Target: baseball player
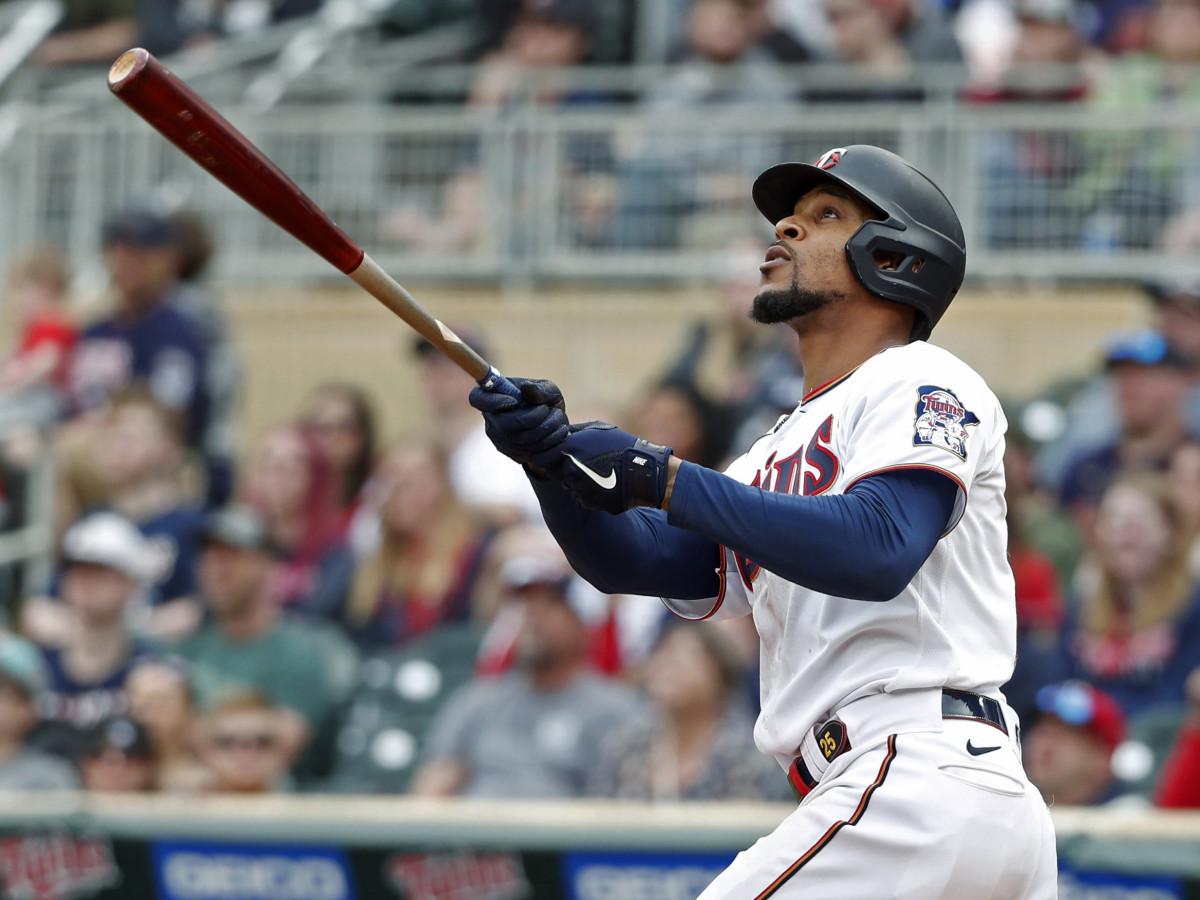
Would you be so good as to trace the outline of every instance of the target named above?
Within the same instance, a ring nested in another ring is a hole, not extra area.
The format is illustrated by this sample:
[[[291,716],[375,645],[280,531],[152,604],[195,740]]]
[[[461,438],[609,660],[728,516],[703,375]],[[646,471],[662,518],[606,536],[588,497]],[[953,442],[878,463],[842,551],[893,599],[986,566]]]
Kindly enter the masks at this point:
[[[764,324],[785,323],[797,334],[806,386],[797,406],[722,473],[678,460],[667,447],[656,446],[605,423],[568,424],[561,394],[552,382],[518,379],[522,401],[476,387],[471,396],[499,449],[526,465],[548,524],[577,570],[603,592],[660,595],[675,614],[692,620],[752,615],[761,641],[761,713],[754,732],[758,748],[779,761],[801,802],[778,828],[745,851],[700,895],[704,900],[762,898],[1041,900],[1057,897],[1055,841],[1048,810],[1021,767],[1018,722],[999,689],[1012,674],[1015,651],[1014,585],[1006,554],[1003,454],[1006,423],[997,400],[978,373],[927,339],[962,283],[965,265],[964,234],[949,201],[929,179],[896,155],[873,146],[857,145],[828,151],[815,164],[785,163],[764,171],[753,185],[753,200],[775,228],[751,317]]]

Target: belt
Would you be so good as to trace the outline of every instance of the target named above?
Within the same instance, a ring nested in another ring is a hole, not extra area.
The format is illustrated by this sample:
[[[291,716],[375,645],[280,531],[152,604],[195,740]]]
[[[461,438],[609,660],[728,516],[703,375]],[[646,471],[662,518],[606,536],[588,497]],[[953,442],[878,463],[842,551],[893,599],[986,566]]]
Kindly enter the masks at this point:
[[[788,780],[798,801],[814,789],[831,763],[852,748],[845,724],[836,717],[816,725],[806,736],[801,745],[799,754],[788,769]],[[943,688],[941,704],[943,719],[975,720],[989,724],[1008,735],[1001,704],[997,700],[972,692]]]

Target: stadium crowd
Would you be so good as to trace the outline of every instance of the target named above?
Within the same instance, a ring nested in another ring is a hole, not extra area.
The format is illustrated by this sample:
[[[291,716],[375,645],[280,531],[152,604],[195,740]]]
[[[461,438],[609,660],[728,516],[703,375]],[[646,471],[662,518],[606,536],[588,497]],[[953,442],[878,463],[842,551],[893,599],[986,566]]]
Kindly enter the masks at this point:
[[[4,297],[20,333],[0,368],[3,405],[52,401],[61,412],[46,446],[16,434],[2,448],[6,528],[28,521],[27,472],[38,454],[54,453],[56,565],[45,584],[13,565],[2,582],[8,626],[0,635],[0,787],[186,792],[318,791],[509,797],[785,800],[790,790],[774,763],[753,750],[757,641],[751,620],[681,625],[653,598],[602,595],[574,575],[544,527],[523,472],[493,449],[466,398],[472,380],[420,338],[405,342],[428,403],[425,428],[385,441],[367,390],[351,381],[321,385],[240,455],[229,438],[239,382],[236,344],[204,275],[211,247],[197,218],[133,208],[111,217],[101,238],[112,308],[79,328],[65,306],[70,278],[62,255],[44,247],[24,253],[10,271]],[[1008,473],[1010,545],[1019,620],[1017,671],[1005,691],[1024,721],[1025,764],[1048,798],[1065,805],[1122,802],[1200,807],[1200,282],[1146,285],[1158,330],[1114,335],[1092,375],[1010,406]],[[692,461],[717,467],[794,405],[801,373],[785,335],[747,321],[754,265],[723,285],[722,316],[691,326],[652,384],[611,416]],[[704,374],[718,355],[724,362],[715,383]],[[481,335],[463,335],[488,356]]]

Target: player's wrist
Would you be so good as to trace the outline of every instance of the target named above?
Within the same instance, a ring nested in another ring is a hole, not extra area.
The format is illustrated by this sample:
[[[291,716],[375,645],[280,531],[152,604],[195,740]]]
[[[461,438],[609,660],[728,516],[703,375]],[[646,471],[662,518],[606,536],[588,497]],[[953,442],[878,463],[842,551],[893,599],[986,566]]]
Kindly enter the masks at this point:
[[[668,511],[676,480],[681,464],[681,460],[677,457],[673,455],[667,460],[666,483],[664,495],[660,508]]]

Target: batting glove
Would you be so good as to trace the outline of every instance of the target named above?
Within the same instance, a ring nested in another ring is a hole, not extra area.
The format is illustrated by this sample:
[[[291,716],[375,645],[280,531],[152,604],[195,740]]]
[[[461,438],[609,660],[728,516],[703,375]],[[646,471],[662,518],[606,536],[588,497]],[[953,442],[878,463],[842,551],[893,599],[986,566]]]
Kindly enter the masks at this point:
[[[534,455],[531,465],[547,471],[550,476],[561,481],[582,505],[589,509],[617,514],[639,506],[660,508],[665,496],[668,478],[668,462],[673,449],[650,443],[602,421],[570,426],[570,435],[550,451]]]
[[[468,398],[471,405],[483,413],[486,434],[501,453],[522,464],[528,464],[534,454],[548,452],[568,436],[568,427],[564,398],[559,388],[550,380],[511,378],[507,379],[520,391],[521,399],[486,389],[478,385],[472,389]]]

